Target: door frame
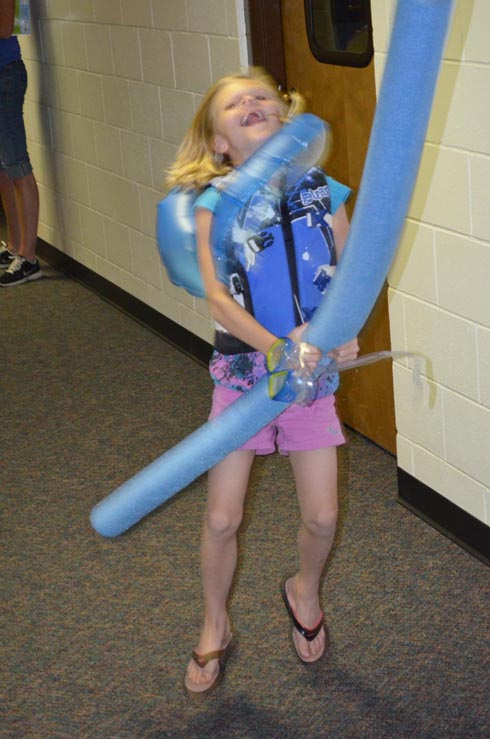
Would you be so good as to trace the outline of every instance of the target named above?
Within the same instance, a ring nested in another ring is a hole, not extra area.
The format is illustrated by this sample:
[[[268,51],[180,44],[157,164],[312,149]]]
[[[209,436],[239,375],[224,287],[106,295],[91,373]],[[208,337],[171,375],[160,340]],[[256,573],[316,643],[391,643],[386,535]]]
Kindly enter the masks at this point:
[[[286,89],[286,74],[282,26],[281,0],[248,0],[247,7],[249,28],[250,32],[252,64],[256,66],[261,66],[274,77],[282,89]]]

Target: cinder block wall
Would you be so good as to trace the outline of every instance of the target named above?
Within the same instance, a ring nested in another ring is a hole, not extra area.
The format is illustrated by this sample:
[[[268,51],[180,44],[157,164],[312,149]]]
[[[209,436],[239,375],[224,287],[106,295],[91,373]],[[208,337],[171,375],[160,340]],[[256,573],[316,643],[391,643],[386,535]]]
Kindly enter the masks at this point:
[[[394,368],[398,459],[400,467],[480,520],[490,524],[490,96],[490,47],[488,40],[490,5],[486,0],[457,0],[452,28],[446,49],[418,179],[400,249],[390,275],[390,322],[393,348],[420,352],[429,358],[421,389],[415,386],[409,368],[398,362]],[[375,60],[378,85],[381,81],[395,2],[391,0],[372,0],[376,55]]]
[[[242,0],[32,0],[32,36],[20,38],[29,81],[25,112],[30,154],[39,185],[41,209],[39,235],[51,244],[200,337],[212,341],[212,327],[203,301],[197,300],[170,284],[161,266],[154,241],[156,204],[162,196],[163,171],[169,164],[199,102],[209,85],[223,74],[238,70],[247,60]]]

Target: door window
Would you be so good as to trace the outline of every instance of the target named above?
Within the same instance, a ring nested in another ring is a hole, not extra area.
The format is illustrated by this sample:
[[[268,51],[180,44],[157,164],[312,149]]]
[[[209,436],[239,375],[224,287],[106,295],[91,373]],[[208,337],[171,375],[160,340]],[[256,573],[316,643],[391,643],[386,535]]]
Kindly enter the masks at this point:
[[[345,66],[364,67],[368,65],[373,55],[372,33],[370,0],[305,0],[305,11],[308,41],[311,50],[316,59],[321,62]]]

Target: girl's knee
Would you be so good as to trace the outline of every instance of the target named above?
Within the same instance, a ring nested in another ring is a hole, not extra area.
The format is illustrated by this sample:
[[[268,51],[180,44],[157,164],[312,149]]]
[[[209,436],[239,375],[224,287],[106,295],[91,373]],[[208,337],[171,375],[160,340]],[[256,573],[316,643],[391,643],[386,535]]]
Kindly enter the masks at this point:
[[[327,537],[332,535],[335,531],[338,513],[337,508],[328,508],[316,511],[307,516],[303,517],[303,524],[309,532],[317,536]]]
[[[205,525],[210,535],[217,537],[228,537],[236,533],[241,523],[241,512],[217,508],[212,510],[207,511],[205,519]]]

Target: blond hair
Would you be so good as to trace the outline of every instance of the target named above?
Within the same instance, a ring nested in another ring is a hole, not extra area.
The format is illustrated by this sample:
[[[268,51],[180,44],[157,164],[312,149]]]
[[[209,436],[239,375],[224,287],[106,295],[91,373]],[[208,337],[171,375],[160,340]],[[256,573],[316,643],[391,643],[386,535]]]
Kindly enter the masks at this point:
[[[178,187],[185,189],[202,189],[215,177],[227,174],[232,168],[231,162],[224,156],[216,153],[214,149],[213,103],[217,94],[227,85],[240,80],[253,81],[263,86],[276,97],[281,114],[285,121],[304,111],[305,103],[301,95],[295,91],[285,95],[281,93],[272,77],[261,68],[254,67],[243,73],[239,73],[223,77],[209,88],[194,116],[192,123],[179,148],[174,163],[166,173],[166,187],[170,189]]]

